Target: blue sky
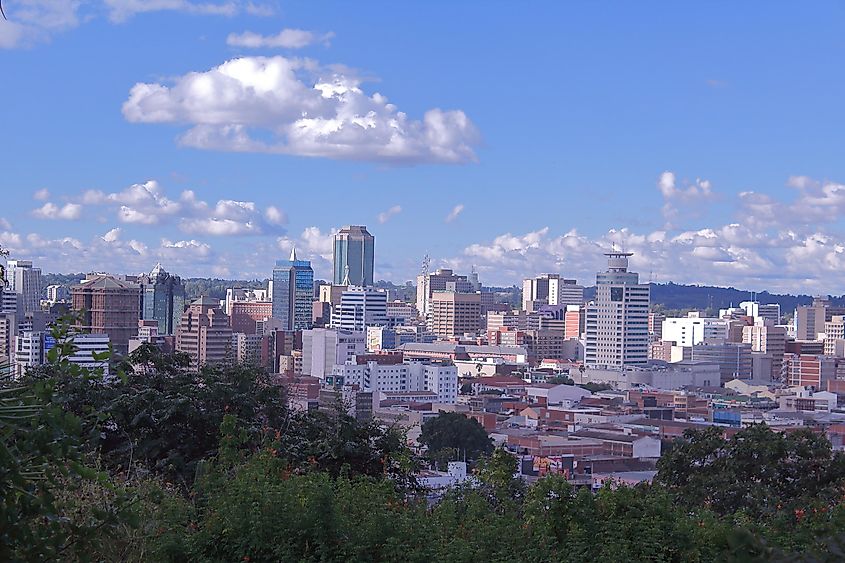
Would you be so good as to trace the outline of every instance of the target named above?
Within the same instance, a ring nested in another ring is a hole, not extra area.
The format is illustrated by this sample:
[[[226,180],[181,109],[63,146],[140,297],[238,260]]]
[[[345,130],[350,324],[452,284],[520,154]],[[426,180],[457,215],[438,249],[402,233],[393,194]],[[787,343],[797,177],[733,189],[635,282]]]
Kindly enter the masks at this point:
[[[10,22],[0,22],[0,65],[5,77],[0,95],[1,244],[18,257],[34,258],[47,271],[109,270],[131,272],[150,269],[158,260],[182,275],[266,276],[276,258],[286,256],[291,245],[313,260],[318,274],[327,275],[331,231],[345,224],[366,224],[376,237],[376,277],[402,282],[416,274],[423,255],[463,271],[477,265],[483,281],[504,285],[544,271],[557,271],[590,283],[604,250],[614,243],[635,252],[634,267],[653,280],[728,285],[756,289],[843,293],[836,279],[845,263],[842,109],[845,4],[821,1],[805,7],[785,2],[634,3],[494,2],[267,2],[163,0],[3,0]]]

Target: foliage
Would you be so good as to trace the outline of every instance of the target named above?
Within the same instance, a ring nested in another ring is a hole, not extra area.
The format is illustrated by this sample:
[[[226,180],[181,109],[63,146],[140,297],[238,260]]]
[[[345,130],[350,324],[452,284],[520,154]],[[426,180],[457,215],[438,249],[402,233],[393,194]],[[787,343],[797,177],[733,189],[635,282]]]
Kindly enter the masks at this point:
[[[443,467],[446,461],[460,459],[471,461],[477,460],[480,455],[492,452],[493,448],[492,442],[487,433],[478,421],[456,412],[442,412],[438,416],[428,420],[421,426],[421,434],[418,441],[427,447],[429,460],[437,462],[438,466]]]
[[[555,384],[574,385],[574,381],[569,377],[565,375],[561,375],[553,377],[546,379],[546,383]]]
[[[111,484],[108,475],[87,465],[84,450],[83,420],[67,411],[57,399],[55,379],[14,381],[4,366],[0,387],[0,529],[0,561],[72,558],[87,553],[97,538],[116,532],[118,527],[132,523],[132,494]],[[67,361],[74,348],[67,343],[65,322],[55,334],[61,339],[58,347],[51,351],[52,372],[66,377],[76,373],[79,367]],[[84,511],[69,510],[66,498],[92,486],[108,491],[108,497],[101,502],[88,505]]]
[[[659,459],[657,480],[675,495],[677,501],[688,506],[707,506],[723,516],[741,511],[754,518],[770,517],[785,509],[799,508],[812,499],[830,503],[843,495],[842,483],[845,478],[845,454],[833,452],[829,441],[823,436],[807,429],[800,429],[788,432],[776,432],[765,425],[755,425],[740,431],[728,440],[722,438],[723,429],[687,430],[683,439]]]
[[[613,388],[613,386],[609,384],[605,383],[601,383],[589,382],[591,383],[578,384],[578,386],[592,393],[596,393],[602,391],[609,390]]]

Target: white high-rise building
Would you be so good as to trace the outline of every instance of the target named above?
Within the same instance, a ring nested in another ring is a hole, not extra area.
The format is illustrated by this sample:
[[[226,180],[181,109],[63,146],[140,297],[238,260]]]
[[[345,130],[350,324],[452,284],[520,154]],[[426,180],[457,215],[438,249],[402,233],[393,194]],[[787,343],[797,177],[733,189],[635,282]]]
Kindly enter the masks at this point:
[[[352,360],[340,365],[335,365],[330,374],[336,378],[342,378],[343,385],[357,385],[362,391],[387,392],[431,391],[437,394],[437,403],[453,403],[457,402],[458,386],[458,375],[456,366],[437,363],[427,364],[419,362],[411,362],[395,364],[380,364],[376,362],[357,363]]]
[[[40,311],[40,303],[42,292],[42,288],[41,269],[33,267],[32,262],[28,260],[8,260],[8,277],[10,290],[20,295],[22,299],[23,313],[29,313]]]
[[[698,312],[690,312],[687,317],[673,318],[667,318],[662,323],[661,339],[665,342],[674,342],[676,346],[689,347],[699,345],[706,340],[717,339],[727,340],[729,332],[729,321],[724,319],[700,317]]]
[[[417,278],[417,308],[421,316],[426,316],[430,311],[430,302],[433,292],[438,291],[449,291],[457,293],[473,293],[473,285],[465,275],[457,275],[450,269],[439,269],[432,273],[421,274]]]
[[[779,304],[762,304],[756,301],[748,301],[740,303],[740,308],[744,309],[747,315],[751,317],[764,319],[774,326],[780,324],[781,313]]]
[[[24,376],[29,368],[43,365],[45,353],[44,346],[44,332],[36,332],[26,331],[18,334],[14,339],[14,351],[12,355],[14,375],[18,378]]]
[[[559,274],[542,274],[535,278],[524,279],[523,284],[522,307],[523,311],[534,311],[541,305],[582,305],[584,301],[584,287],[580,285],[573,279],[562,279]]]
[[[362,332],[354,332],[338,330],[316,328],[302,331],[302,374],[322,378],[332,373],[333,366],[345,363],[359,354],[364,354],[366,349],[366,334]]]
[[[645,365],[648,360],[648,317],[650,301],[650,284],[639,284],[639,274],[628,271],[628,258],[633,254],[624,252],[613,251],[605,254],[608,258],[608,271],[598,273],[596,280],[596,300],[587,307],[586,318],[586,345],[585,362],[590,365],[602,366]]]
[[[370,287],[350,286],[341,295],[340,302],[333,312],[332,317],[332,327],[343,330],[361,332],[372,326],[384,326],[388,324],[387,307],[387,292]]]

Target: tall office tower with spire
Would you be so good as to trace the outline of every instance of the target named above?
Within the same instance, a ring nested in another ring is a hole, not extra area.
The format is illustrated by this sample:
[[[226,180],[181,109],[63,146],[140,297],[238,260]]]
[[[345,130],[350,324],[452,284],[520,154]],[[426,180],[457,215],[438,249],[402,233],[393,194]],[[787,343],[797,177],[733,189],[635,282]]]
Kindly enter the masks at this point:
[[[333,257],[333,285],[373,286],[374,247],[374,237],[370,234],[365,226],[345,226],[334,236]]]
[[[10,290],[21,295],[22,305],[22,313],[31,313],[40,311],[40,304],[42,289],[41,269],[34,268],[32,262],[28,260],[8,260],[7,264],[8,268],[7,276]]]
[[[595,302],[587,306],[586,319],[586,346],[585,363],[590,365],[616,367],[627,365],[642,365],[648,362],[648,317],[650,301],[650,284],[639,284],[639,274],[628,271],[628,258],[633,254],[624,252],[612,251],[605,254],[608,260],[608,270],[597,274]]]
[[[281,321],[281,327],[285,330],[303,330],[311,328],[314,296],[314,277],[310,261],[298,260],[294,247],[288,261],[278,260],[273,270],[272,281],[272,317]]]
[[[170,274],[163,269],[159,262],[147,276],[141,276],[140,283],[142,290],[142,319],[158,321],[158,334],[165,335],[174,335],[186,306],[186,299],[185,286],[180,277]]]

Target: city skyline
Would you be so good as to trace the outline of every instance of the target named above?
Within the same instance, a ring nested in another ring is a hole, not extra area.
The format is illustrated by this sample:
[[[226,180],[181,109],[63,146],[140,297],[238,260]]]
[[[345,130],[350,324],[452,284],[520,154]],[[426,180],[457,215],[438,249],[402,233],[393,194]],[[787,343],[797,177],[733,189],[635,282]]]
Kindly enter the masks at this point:
[[[558,273],[586,284],[602,269],[602,254],[614,245],[634,253],[630,267],[646,279],[797,293],[843,293],[835,276],[845,265],[845,171],[838,164],[838,74],[829,67],[845,50],[835,39],[845,14],[838,4],[824,1],[798,13],[786,5],[734,5],[730,22],[699,6],[670,6],[646,19],[634,6],[595,7],[539,4],[529,11],[496,4],[484,11],[446,4],[410,18],[373,7],[336,4],[320,12],[304,6],[235,2],[140,4],[113,0],[106,2],[51,2],[26,10],[3,3],[10,21],[0,21],[0,59],[17,86],[0,92],[5,132],[0,141],[4,204],[0,209],[0,245],[46,272],[102,271],[142,273],[158,262],[183,277],[263,278],[296,246],[300,258],[311,261],[317,278],[331,279],[332,235],[345,224],[367,225],[378,241],[374,277],[400,283],[414,279],[426,254],[433,264],[467,274],[474,265],[486,285],[512,285],[542,273]],[[158,38],[138,50],[138,37]],[[602,18],[601,32],[588,24]]]

